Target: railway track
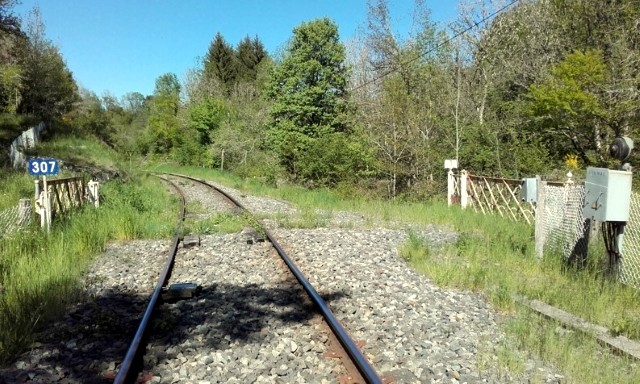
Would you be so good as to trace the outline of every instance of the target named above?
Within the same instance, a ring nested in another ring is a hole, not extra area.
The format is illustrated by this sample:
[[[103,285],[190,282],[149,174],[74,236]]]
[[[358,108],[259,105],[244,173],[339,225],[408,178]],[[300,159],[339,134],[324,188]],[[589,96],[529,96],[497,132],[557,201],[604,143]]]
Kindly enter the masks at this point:
[[[284,202],[269,198],[247,195],[234,189],[218,186],[260,217],[283,248],[295,256],[298,265],[355,340],[367,342],[359,348],[383,378],[392,376],[396,383],[551,383],[566,382],[561,374],[539,361],[530,359],[513,348],[498,325],[502,318],[481,295],[442,288],[415,272],[398,256],[398,249],[408,240],[407,229],[348,212],[317,212],[311,228],[298,219],[309,215]],[[335,355],[334,347],[339,344],[301,286],[268,242],[261,242],[254,232],[238,227],[231,232],[209,231],[225,221],[239,220],[238,211],[210,191],[208,187],[174,179],[186,193],[188,215],[184,225],[194,227],[197,222],[200,240],[181,242],[168,284],[193,283],[201,288],[194,297],[183,300],[160,299],[144,344],[146,352],[138,357],[139,381],[154,383],[323,383],[348,382],[351,373]],[[158,285],[158,273],[164,269],[172,244],[171,240],[137,240],[112,243],[91,265],[84,280],[84,293],[62,317],[46,325],[31,348],[7,366],[0,368],[0,383],[113,383],[152,294]],[[436,258],[438,244],[455,241],[456,234],[430,226],[411,229],[432,245]],[[506,354],[521,367],[515,372],[498,359]]]
[[[254,238],[247,241],[251,243],[267,240],[284,263],[291,274],[299,284],[299,288],[291,287],[291,277],[284,278],[288,287],[284,289],[298,296],[301,289],[307,294],[307,298],[300,298],[301,303],[311,301],[312,305],[302,305],[309,314],[301,314],[303,318],[315,317],[317,311],[322,315],[322,319],[330,330],[331,350],[326,352],[325,356],[339,358],[344,366],[345,372],[339,379],[341,383],[379,383],[383,382],[361,351],[358,346],[332,312],[325,300],[321,297],[292,259],[269,231],[265,227],[251,228],[247,232]],[[142,365],[144,350],[144,340],[149,337],[151,320],[162,298],[163,288],[166,296],[170,298],[171,294],[192,299],[200,285],[188,283],[169,285],[179,245],[181,241],[189,246],[196,243],[200,246],[200,239],[190,239],[185,243],[185,239],[178,229],[173,241],[167,259],[138,328],[115,378],[115,384],[129,383],[145,379],[138,376]],[[177,178],[200,184],[227,201],[232,211],[248,212],[243,206],[232,197],[213,185],[202,180],[187,176],[171,174],[172,178]],[[166,178],[162,177],[180,195],[181,205],[180,222],[184,221],[186,214],[185,206],[186,198],[185,194],[178,185]],[[307,367],[312,371],[314,367]]]

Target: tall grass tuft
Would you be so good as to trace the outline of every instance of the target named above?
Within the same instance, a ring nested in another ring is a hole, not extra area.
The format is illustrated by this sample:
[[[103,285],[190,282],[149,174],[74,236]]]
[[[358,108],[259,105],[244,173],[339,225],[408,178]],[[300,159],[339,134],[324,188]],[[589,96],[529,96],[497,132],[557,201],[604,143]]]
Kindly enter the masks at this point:
[[[0,211],[16,206],[20,198],[29,197],[33,196],[34,192],[34,188],[33,177],[30,176],[23,171],[21,172],[14,170],[0,168]]]
[[[431,253],[430,248],[428,244],[424,239],[420,237],[413,231],[409,231],[408,235],[408,239],[407,243],[403,245],[400,249],[400,255],[406,260],[410,262],[424,262],[428,261]]]

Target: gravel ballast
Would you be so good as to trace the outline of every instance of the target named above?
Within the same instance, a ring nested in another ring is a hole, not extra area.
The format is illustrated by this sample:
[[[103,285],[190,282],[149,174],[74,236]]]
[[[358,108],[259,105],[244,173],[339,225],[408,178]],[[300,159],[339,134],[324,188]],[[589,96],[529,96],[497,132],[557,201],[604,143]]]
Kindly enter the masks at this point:
[[[500,326],[501,317],[481,294],[438,287],[427,278],[416,273],[398,254],[398,249],[408,238],[407,230],[399,227],[378,228],[359,213],[324,213],[326,226],[312,229],[278,228],[276,220],[265,220],[274,235],[327,302],[353,338],[364,343],[363,352],[381,376],[391,377],[398,383],[564,383],[564,377],[552,368],[537,361],[524,359],[524,372],[513,373],[502,367],[497,356],[511,346]],[[345,372],[340,361],[324,357],[329,348],[327,329],[276,256],[268,243],[256,241],[245,232],[234,234],[213,234],[201,236],[200,244],[179,250],[171,282],[195,282],[202,288],[195,298],[161,304],[144,361],[146,380],[159,383],[335,383]],[[108,381],[126,352],[127,344],[166,257],[169,240],[114,243],[92,265],[86,277],[86,296],[69,314],[50,326],[33,348],[0,373],[0,382],[52,382],[85,383]],[[268,198],[246,195],[221,186],[255,215],[276,217],[300,215],[288,203]],[[228,206],[205,188],[184,182],[188,200],[199,200],[201,206],[212,211],[229,210]],[[429,226],[412,230],[435,246],[456,240],[456,234]]]

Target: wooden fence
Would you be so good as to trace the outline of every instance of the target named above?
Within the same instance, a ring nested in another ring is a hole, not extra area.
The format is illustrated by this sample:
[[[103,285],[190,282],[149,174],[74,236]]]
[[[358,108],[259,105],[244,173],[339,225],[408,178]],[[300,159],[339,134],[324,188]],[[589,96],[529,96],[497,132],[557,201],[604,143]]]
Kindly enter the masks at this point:
[[[50,180],[35,180],[36,212],[41,216],[41,226],[48,230],[54,218],[76,207],[80,207],[87,201],[92,202],[96,207],[99,205],[98,192],[99,183],[94,181],[90,181],[86,184],[84,177],[70,177]]]
[[[522,180],[490,177],[474,175],[462,170],[457,178],[453,172],[449,171],[449,205],[455,204],[459,202],[462,208],[471,207],[476,211],[486,214],[492,213],[518,221],[524,221],[530,224],[534,223],[536,205],[525,201],[521,198]]]

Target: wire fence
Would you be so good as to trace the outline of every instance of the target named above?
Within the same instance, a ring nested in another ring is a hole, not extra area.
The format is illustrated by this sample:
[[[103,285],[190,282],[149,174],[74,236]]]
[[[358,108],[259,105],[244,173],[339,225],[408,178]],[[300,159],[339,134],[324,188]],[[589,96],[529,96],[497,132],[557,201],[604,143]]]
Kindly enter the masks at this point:
[[[542,232],[535,235],[541,238],[545,251],[553,251],[560,252],[566,260],[583,264],[587,257],[590,225],[583,215],[582,208],[585,195],[584,185],[571,183],[563,184],[552,184],[542,183],[544,198],[543,204],[539,204],[536,209],[536,221],[541,220]]]
[[[20,229],[30,225],[32,221],[32,208],[30,199],[22,199],[19,204],[13,207],[0,211],[0,239],[8,236]]]
[[[585,193],[584,185],[545,185],[544,190],[544,204],[538,207],[536,220],[541,220],[544,230],[541,234],[545,251],[560,251],[566,260],[581,264],[585,262],[590,248],[593,254],[600,252],[604,255],[605,249],[598,244],[598,223],[583,216],[583,209]],[[632,192],[631,199],[629,220],[625,226],[620,263],[614,272],[621,283],[640,289],[640,194]]]
[[[605,255],[605,248],[598,241],[602,235],[599,231],[599,223],[584,217],[583,212],[585,197],[585,188],[583,183],[574,183],[570,179],[565,182],[538,182],[538,201],[531,206],[536,228],[536,252],[539,257],[551,253],[561,254],[567,262],[584,265],[590,256]],[[613,272],[621,283],[640,289],[640,194],[632,192],[629,219],[625,227],[620,262]],[[460,196],[449,200],[455,202],[469,200],[468,206],[479,212],[487,214],[500,214],[497,198],[492,203],[493,209],[481,209],[484,205],[482,194],[473,189],[473,179],[483,179],[486,184],[489,179],[467,174],[464,170],[458,175],[454,185],[467,185],[467,191],[456,189]],[[501,215],[519,221],[533,223],[524,215]],[[497,184],[506,184],[514,180],[491,178],[491,182]],[[518,202],[508,200],[508,205],[515,206]],[[523,200],[512,193],[513,200]]]
[[[618,277],[621,282],[640,290],[640,194],[633,192],[631,197],[630,212],[630,217],[624,231],[624,236],[623,249],[619,273]]]

